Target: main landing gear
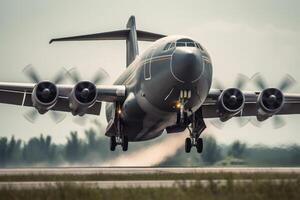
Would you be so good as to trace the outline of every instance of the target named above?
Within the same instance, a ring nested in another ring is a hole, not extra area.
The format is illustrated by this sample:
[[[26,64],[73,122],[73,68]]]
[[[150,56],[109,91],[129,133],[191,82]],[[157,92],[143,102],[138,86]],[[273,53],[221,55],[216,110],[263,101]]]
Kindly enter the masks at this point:
[[[116,135],[110,137],[110,149],[111,151],[115,151],[117,145],[121,145],[123,151],[127,151],[128,149],[128,137],[125,135],[124,135],[122,119],[121,118],[121,106],[120,104],[116,104],[115,120],[114,122],[116,133]]]
[[[205,123],[203,119],[202,112],[201,108],[194,112],[191,110],[186,111],[184,108],[185,103],[184,99],[182,99],[178,102],[180,102],[179,111],[177,115],[177,123],[181,126],[187,127],[189,131],[189,136],[185,141],[185,152],[188,153],[190,152],[192,147],[196,147],[198,153],[202,153],[203,149],[203,140],[200,136],[203,131],[204,131],[206,127]],[[188,118],[188,112],[192,113],[191,114]]]

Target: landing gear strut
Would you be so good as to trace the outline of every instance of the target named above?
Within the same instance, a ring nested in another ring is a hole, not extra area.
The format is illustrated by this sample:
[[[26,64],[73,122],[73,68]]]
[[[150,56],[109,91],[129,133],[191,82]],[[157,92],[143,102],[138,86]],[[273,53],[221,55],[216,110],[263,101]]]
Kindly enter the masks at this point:
[[[115,151],[117,145],[121,145],[123,151],[127,151],[128,149],[128,138],[125,134],[124,136],[123,127],[123,125],[121,117],[121,104],[118,104],[117,102],[116,107],[115,118],[114,125],[115,123],[116,134],[115,136],[111,136],[110,141],[110,149],[111,151]]]
[[[203,132],[206,127],[206,126],[203,120],[201,108],[194,113],[191,111],[192,113],[190,117],[191,124],[192,125],[187,127],[189,131],[190,135],[190,137],[188,138],[186,138],[185,145],[185,150],[188,154],[190,152],[192,147],[195,146],[197,150],[198,153],[202,153],[203,149],[203,140],[204,139],[200,138],[201,133]]]
[[[177,115],[177,123],[179,126],[183,126],[188,128],[189,132],[190,133],[188,138],[186,138],[185,143],[185,152],[188,153],[190,152],[192,147],[196,147],[198,153],[202,153],[203,149],[203,139],[199,137],[206,127],[205,123],[203,119],[202,112],[201,108],[194,112],[191,110],[188,111],[192,114],[188,117],[187,110],[186,112],[184,108],[185,103],[183,98],[181,101],[180,99],[180,105],[179,109],[180,109]]]

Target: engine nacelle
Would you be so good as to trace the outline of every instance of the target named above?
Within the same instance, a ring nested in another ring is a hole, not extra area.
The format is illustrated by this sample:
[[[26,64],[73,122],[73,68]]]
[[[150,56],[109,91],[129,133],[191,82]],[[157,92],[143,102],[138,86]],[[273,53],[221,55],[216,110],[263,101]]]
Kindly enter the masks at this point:
[[[218,111],[220,116],[220,120],[223,121],[223,122],[228,120],[237,114],[243,109],[245,101],[245,99],[244,95],[241,90],[240,90],[236,88],[231,88],[224,90],[219,97],[218,102]]]
[[[258,109],[257,120],[259,121],[263,121],[267,119],[281,110],[284,104],[285,98],[283,94],[279,89],[275,88],[267,88],[261,92],[258,98],[257,105]]]
[[[80,81],[82,82],[78,82],[74,87],[70,95],[70,99],[69,106],[71,110],[73,115],[77,115],[81,116],[85,114],[88,109],[89,108],[95,104],[97,97],[97,90],[95,84],[92,83],[88,81]]]
[[[43,81],[36,84],[36,85],[33,90],[32,97],[31,95],[32,99],[33,106],[37,109],[40,114],[44,114],[45,113],[53,107],[56,103],[58,98],[58,93],[59,95],[58,89],[54,83],[47,81]]]

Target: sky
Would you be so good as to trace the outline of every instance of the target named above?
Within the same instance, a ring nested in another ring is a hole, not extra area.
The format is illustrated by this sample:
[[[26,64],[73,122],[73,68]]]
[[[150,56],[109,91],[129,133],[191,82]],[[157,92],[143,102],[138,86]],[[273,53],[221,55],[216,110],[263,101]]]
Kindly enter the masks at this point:
[[[300,58],[298,54],[300,50],[300,2],[296,0],[285,1],[277,0],[257,0],[247,1],[233,0],[221,1],[213,0],[209,1],[195,0],[179,1],[175,0],[169,1],[145,1],[141,0],[119,1],[112,0],[108,1],[96,0],[77,1],[71,0],[60,1],[56,0],[49,1],[41,0],[1,0],[0,5],[0,81],[19,82],[31,82],[21,71],[26,65],[33,64],[42,78],[51,80],[62,67],[68,69],[76,67],[84,79],[92,78],[95,71],[100,67],[104,68],[110,75],[109,83],[116,79],[125,68],[125,41],[99,41],[58,43],[49,45],[49,40],[56,37],[95,33],[125,28],[129,15],[135,15],[138,29],[170,35],[178,34],[190,36],[203,45],[208,51],[212,59],[214,70],[214,78],[221,82],[227,87],[231,87],[234,83],[235,78],[239,72],[249,77],[260,71],[268,81],[269,86],[277,86],[284,74],[290,73],[296,80],[300,80]],[[73,122],[74,118],[70,113],[62,123],[56,124],[50,120],[49,115],[42,115],[34,125],[24,119],[23,114],[31,109],[1,104],[0,109],[0,136],[15,136],[26,140],[33,136],[38,136],[42,133],[52,135],[55,142],[64,143],[69,132],[77,129],[82,136],[85,128]],[[260,128],[255,127],[250,124],[242,128],[237,127],[235,120],[230,120],[221,130],[210,126],[203,134],[213,134],[220,143],[229,143],[237,139],[253,144],[282,145],[293,143],[300,143],[300,135],[298,131],[300,116],[288,116],[284,117],[287,125],[283,128],[274,130],[268,122]],[[96,119],[105,125],[104,109],[100,116],[94,117],[89,116],[88,120]],[[151,44],[146,42],[140,42],[140,54]],[[300,83],[299,83],[288,92],[300,92]],[[250,82],[247,89],[257,89]]]

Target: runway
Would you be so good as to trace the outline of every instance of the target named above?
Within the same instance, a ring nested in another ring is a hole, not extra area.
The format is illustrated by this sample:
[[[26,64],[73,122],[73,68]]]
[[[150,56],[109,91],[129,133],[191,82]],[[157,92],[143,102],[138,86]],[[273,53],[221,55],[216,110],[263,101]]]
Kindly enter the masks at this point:
[[[0,182],[0,189],[43,189],[51,187],[59,188],[58,187],[66,185],[70,185],[79,187],[92,188],[104,189],[121,188],[163,188],[186,187],[190,187],[197,184],[203,187],[207,187],[213,184],[218,187],[226,186],[229,182],[229,181],[224,179],[218,179],[214,180],[141,180],[119,181],[69,181],[65,182],[61,181],[29,182]],[[253,182],[258,183],[267,182],[272,184],[276,184],[296,182],[298,179],[262,179],[258,180],[248,179],[241,179],[237,180],[232,180],[230,183],[234,185],[243,185],[253,183]]]
[[[168,167],[164,168],[164,167],[160,168],[144,167],[118,167],[120,168],[115,167],[111,168],[112,167],[73,167],[61,167],[57,168],[14,168],[0,169],[0,175],[33,175],[37,174],[52,175],[50,174],[56,175],[63,174],[61,175],[68,174],[78,175],[99,174],[146,174],[169,173],[291,173],[300,174],[300,168],[298,167],[294,168],[290,167],[260,168],[253,167],[239,168],[209,168],[187,167],[171,167],[173,168]]]

